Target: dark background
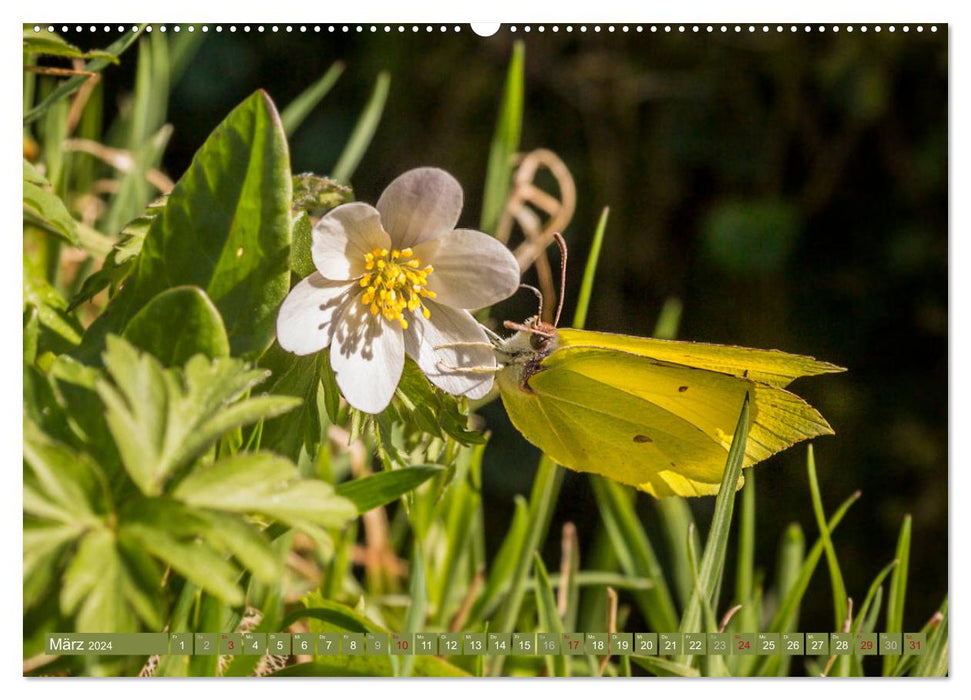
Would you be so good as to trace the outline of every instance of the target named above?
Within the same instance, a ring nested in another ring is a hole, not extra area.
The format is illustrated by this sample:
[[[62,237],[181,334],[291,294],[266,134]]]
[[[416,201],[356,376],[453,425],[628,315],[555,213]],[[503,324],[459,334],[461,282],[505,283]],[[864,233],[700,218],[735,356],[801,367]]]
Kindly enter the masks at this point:
[[[488,151],[513,40],[526,44],[526,99],[522,148],[551,148],[565,161],[578,183],[577,213],[565,233],[573,257],[565,318],[570,318],[590,237],[604,205],[612,211],[587,328],[649,336],[665,298],[678,297],[684,304],[680,338],[806,353],[850,368],[848,373],[798,381],[793,388],[826,415],[838,435],[815,441],[823,498],[829,511],[857,488],[864,493],[834,536],[848,590],[859,605],[876,573],[892,559],[902,517],[913,514],[913,548],[905,629],[920,629],[947,593],[948,481],[947,463],[948,199],[947,31],[846,33],[792,31],[707,33],[593,31],[511,33],[508,28],[485,40],[469,31],[382,32],[347,32],[210,32],[173,90],[169,118],[175,129],[163,166],[173,177],[182,174],[193,153],[227,112],[256,88],[265,88],[281,109],[338,59],[348,66],[338,84],[291,139],[292,170],[326,173],[333,167],[380,70],[392,72],[391,90],[378,132],[352,180],[358,198],[373,203],[389,180],[413,166],[436,165],[454,173],[466,190],[463,226],[478,226]],[[804,447],[798,446],[757,467],[757,560],[771,585],[777,545],[787,522],[799,522],[810,545],[817,535],[807,484]],[[494,435],[483,474],[491,550],[507,527],[514,493],[528,493],[537,457],[494,403],[483,412]],[[567,473],[546,552],[556,562],[561,522],[578,523],[582,554],[589,558],[598,513],[585,476]],[[825,564],[821,562],[802,613],[801,629],[829,629],[832,606]],[[109,98],[121,99],[132,84],[134,53],[105,76]],[[534,312],[535,301],[525,293],[497,307],[500,318],[522,319]],[[691,501],[701,525],[707,523],[714,499]],[[650,532],[656,532],[651,498],[641,503]]]

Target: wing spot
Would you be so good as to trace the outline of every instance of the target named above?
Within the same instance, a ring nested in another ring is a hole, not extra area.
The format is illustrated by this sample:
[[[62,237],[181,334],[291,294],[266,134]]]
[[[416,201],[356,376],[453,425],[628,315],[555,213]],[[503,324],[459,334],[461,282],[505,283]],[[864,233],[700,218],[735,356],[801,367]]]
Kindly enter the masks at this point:
[[[633,437],[633,441],[636,443],[650,443],[654,441],[651,438],[642,434],[638,434]]]
[[[678,389],[679,392],[682,393],[688,390],[689,387],[686,385],[682,385],[684,386],[680,386]]]
[[[676,468],[676,464],[674,462],[670,462],[670,466],[673,468]]]

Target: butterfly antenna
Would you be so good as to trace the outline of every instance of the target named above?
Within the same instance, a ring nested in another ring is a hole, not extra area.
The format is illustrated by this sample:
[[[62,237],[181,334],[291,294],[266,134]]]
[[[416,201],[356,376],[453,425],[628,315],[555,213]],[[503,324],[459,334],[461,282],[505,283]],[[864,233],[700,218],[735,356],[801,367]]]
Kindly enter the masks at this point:
[[[564,303],[565,297],[567,258],[568,256],[566,243],[562,235],[558,232],[554,232],[553,236],[556,241],[561,253],[561,274],[559,296],[555,318],[553,323],[554,327],[558,327]]]
[[[538,300],[538,305],[537,318],[542,318],[543,306],[543,296],[541,291],[537,288],[531,285],[525,284],[520,284],[519,287],[521,289],[526,289],[534,293]]]

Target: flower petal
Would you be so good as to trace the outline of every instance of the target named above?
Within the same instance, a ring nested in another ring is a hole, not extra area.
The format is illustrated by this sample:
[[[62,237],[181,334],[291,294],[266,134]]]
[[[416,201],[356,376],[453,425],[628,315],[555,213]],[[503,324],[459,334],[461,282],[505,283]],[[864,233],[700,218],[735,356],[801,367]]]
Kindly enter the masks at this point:
[[[405,172],[389,184],[382,194],[376,206],[380,213],[383,226],[390,236],[394,247],[400,249],[412,247],[452,230],[457,222],[462,208],[463,196],[461,186],[449,173],[436,168],[419,168]]]
[[[434,385],[451,394],[468,396],[473,399],[483,398],[492,389],[495,373],[486,371],[472,372],[450,369],[450,367],[483,369],[496,367],[495,354],[485,333],[469,312],[433,302],[425,302],[431,314],[428,320],[420,314],[413,314],[411,324],[404,334],[404,342],[406,353],[415,360],[423,372]],[[451,347],[440,347],[458,343],[465,344]]]
[[[435,270],[428,276],[428,289],[436,293],[437,302],[462,309],[476,309],[486,307],[510,296],[517,290],[520,283],[520,268],[515,258],[508,248],[496,239],[481,232],[467,229],[458,229],[417,247],[414,253],[425,263],[431,264]]]
[[[369,413],[378,413],[388,406],[400,379],[404,363],[404,347],[401,328],[397,323],[384,321],[382,317],[370,315],[366,306],[356,300],[345,306],[337,323],[330,356],[337,383],[349,404],[359,410]]]
[[[355,285],[327,280],[316,271],[295,285],[283,302],[277,315],[277,336],[279,344],[282,348],[297,355],[308,355],[319,351],[330,344],[333,334],[332,321],[336,313],[347,301],[355,290]]]
[[[367,204],[355,202],[340,205],[331,210],[317,222],[313,229],[312,258],[317,269],[326,278],[332,280],[349,280],[362,276],[365,271],[365,255],[376,248],[389,248],[391,239],[382,228],[380,215],[376,209]]]

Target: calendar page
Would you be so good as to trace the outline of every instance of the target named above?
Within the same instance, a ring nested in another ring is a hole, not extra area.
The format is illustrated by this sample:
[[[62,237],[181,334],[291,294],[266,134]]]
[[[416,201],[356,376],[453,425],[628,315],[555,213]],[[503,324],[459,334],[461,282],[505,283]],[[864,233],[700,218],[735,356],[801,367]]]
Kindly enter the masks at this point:
[[[936,677],[948,675],[949,27],[947,23],[609,22],[335,22],[317,7],[317,22],[67,23],[37,7],[22,28],[23,252],[23,671],[28,677],[635,677]]]

